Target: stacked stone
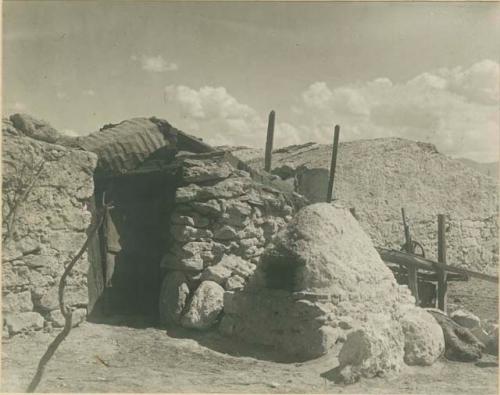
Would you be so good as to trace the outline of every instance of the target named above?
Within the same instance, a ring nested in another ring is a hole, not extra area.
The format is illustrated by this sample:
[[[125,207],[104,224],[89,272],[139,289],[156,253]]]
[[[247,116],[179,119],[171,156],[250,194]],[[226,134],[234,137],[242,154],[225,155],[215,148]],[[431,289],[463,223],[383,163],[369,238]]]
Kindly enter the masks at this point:
[[[283,192],[255,181],[247,172],[237,169],[230,164],[222,151],[210,154],[192,155],[182,158],[183,172],[183,186],[177,189],[175,210],[171,218],[171,230],[172,242],[168,253],[163,259],[161,264],[166,273],[160,299],[160,313],[163,323],[175,323],[188,327],[202,329],[210,327],[219,320],[223,305],[223,291],[243,288],[249,277],[254,271],[266,244],[291,218],[293,205]]]
[[[48,125],[24,115],[17,115],[3,121],[3,154],[2,158],[3,172],[3,218],[2,231],[5,238],[2,251],[2,290],[3,336],[10,336],[23,332],[63,325],[64,321],[58,305],[58,282],[66,264],[74,256],[86,239],[86,230],[92,217],[86,204],[93,193],[93,172],[97,161],[94,154],[79,151],[48,142],[48,136],[53,140],[56,132]],[[85,253],[68,279],[65,296],[67,304],[75,308],[73,321],[77,324],[85,318],[88,300],[87,283],[87,258]],[[8,215],[15,210],[15,218],[10,232],[8,228]],[[20,198],[16,210],[14,200]]]

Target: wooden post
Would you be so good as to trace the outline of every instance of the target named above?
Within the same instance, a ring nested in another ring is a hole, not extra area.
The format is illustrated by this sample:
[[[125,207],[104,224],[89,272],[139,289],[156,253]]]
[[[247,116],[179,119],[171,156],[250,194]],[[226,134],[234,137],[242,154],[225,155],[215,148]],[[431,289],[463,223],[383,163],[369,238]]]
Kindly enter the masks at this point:
[[[337,155],[339,138],[340,130],[340,126],[336,124],[334,131],[334,138],[332,150],[332,156],[331,161],[329,181],[327,195],[327,203],[330,203],[332,201],[333,191],[334,180],[336,167]]]
[[[446,220],[444,214],[438,214],[438,262],[446,264]],[[438,308],[446,313],[447,305],[447,275],[446,270],[438,269],[438,294],[437,296]]]
[[[265,171],[270,172],[271,168],[271,164],[273,145],[274,132],[275,118],[275,112],[276,111],[272,110],[269,115],[268,123],[267,136],[265,152],[265,168],[264,166]]]
[[[413,253],[412,243],[411,236],[409,228],[409,224],[407,224],[407,219],[404,208],[401,208],[401,211],[404,229],[405,243],[405,248],[406,252],[411,253]]]
[[[414,296],[416,305],[419,305],[418,279],[418,268],[414,265],[407,265],[408,283],[409,288],[413,296]],[[414,254],[413,245],[409,227],[405,213],[405,209],[401,207],[401,211],[403,220],[405,239],[405,249],[407,253]]]

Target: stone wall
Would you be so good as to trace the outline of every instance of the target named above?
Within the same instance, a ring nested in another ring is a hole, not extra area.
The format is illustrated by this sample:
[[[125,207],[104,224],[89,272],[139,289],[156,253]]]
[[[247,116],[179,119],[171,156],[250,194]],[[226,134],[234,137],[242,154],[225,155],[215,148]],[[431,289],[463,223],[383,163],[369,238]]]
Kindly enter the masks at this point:
[[[92,218],[87,205],[93,193],[93,173],[97,159],[95,155],[48,142],[58,141],[57,132],[47,125],[26,117],[14,116],[3,120],[3,137],[2,168],[3,172],[2,215],[2,234],[4,238],[2,252],[2,293],[3,335],[7,336],[30,330],[62,326],[64,320],[58,309],[58,282],[65,266],[80,248],[86,239],[86,230]],[[74,322],[78,323],[85,318],[88,300],[87,283],[88,261],[85,253],[68,279],[66,290],[66,302],[75,308]]]
[[[160,297],[160,313],[163,324],[179,323],[186,327],[203,329],[211,326],[219,320],[223,305],[224,290],[241,289],[255,269],[265,246],[271,239],[291,218],[298,203],[295,198],[278,189],[255,180],[248,172],[238,169],[228,162],[223,152],[206,155],[191,155],[180,159],[183,167],[182,184],[177,190],[175,210],[171,218],[171,243],[168,254],[163,258],[161,265],[165,272],[165,276]]]

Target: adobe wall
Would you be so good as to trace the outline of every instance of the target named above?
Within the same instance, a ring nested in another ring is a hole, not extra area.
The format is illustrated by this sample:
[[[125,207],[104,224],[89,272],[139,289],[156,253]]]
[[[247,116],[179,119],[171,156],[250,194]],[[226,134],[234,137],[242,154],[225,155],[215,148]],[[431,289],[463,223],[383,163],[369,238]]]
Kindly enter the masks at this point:
[[[93,173],[97,160],[94,154],[57,145],[58,133],[47,125],[28,118],[13,117],[3,120],[3,143],[2,162],[3,182],[2,207],[3,213],[2,232],[4,239],[2,253],[2,294],[3,336],[10,336],[18,333],[63,325],[64,321],[58,306],[58,282],[65,266],[77,252],[86,240],[86,230],[92,218],[87,205],[93,193]],[[85,318],[88,299],[87,283],[88,261],[85,253],[75,267],[66,285],[66,303],[75,308],[74,318],[75,324]]]
[[[428,258],[437,259],[437,214],[441,213],[434,205],[425,204],[426,196],[419,194],[417,190],[401,191],[393,191],[392,194],[401,194],[401,200],[397,206],[388,204],[379,197],[370,198],[359,194],[354,194],[349,191],[354,186],[348,186],[343,183],[338,183],[335,188],[341,202],[350,207],[355,207],[357,218],[365,231],[370,235],[375,245],[388,248],[399,249],[404,242],[404,234],[401,213],[401,207],[405,207],[409,221],[412,238],[422,244]],[[455,265],[464,267],[474,270],[496,274],[498,263],[498,223],[495,215],[489,214],[482,209],[484,202],[476,202],[478,208],[477,213],[471,210],[441,209],[446,216],[448,226],[446,235],[447,245],[447,261]],[[322,168],[304,168],[297,172],[296,183],[297,192],[301,193],[312,202],[321,202],[325,200],[329,176],[329,170]]]

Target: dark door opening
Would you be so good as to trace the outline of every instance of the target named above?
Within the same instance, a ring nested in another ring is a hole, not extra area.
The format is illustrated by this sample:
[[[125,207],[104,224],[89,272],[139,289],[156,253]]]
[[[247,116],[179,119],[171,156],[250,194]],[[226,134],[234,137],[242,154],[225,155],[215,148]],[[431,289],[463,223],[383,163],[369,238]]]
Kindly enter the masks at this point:
[[[127,175],[97,182],[95,195],[96,205],[102,204],[104,198],[107,202],[112,201],[112,217],[119,239],[120,250],[116,252],[114,272],[111,278],[112,286],[106,288],[106,253],[108,249],[104,226],[100,231],[100,261],[103,282],[102,293],[97,299],[90,318],[95,321],[102,322],[114,316],[146,317],[150,324],[156,324],[158,320],[158,303],[162,277],[160,270],[160,261],[167,249],[169,233],[169,219],[175,197],[175,178],[172,174],[156,172],[137,175]]]

